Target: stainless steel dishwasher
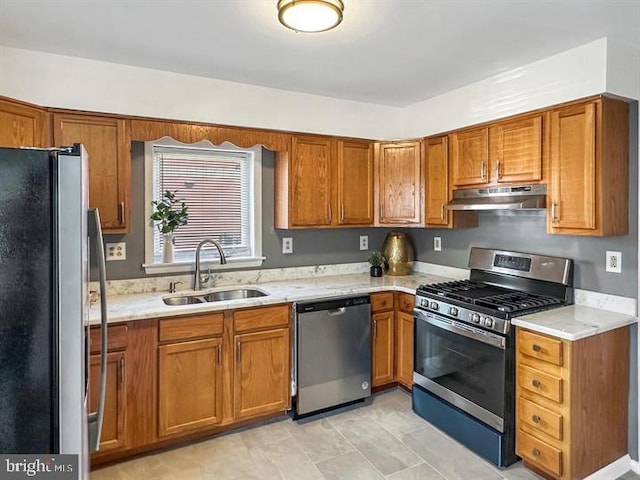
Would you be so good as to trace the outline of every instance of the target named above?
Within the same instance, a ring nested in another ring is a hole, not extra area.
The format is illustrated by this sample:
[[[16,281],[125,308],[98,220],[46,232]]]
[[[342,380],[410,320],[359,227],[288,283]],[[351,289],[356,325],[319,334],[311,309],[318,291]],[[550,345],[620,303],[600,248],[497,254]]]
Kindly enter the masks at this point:
[[[294,419],[318,411],[363,399],[371,395],[371,338],[370,297],[366,296],[345,297],[296,304],[294,367],[293,378],[296,392]]]

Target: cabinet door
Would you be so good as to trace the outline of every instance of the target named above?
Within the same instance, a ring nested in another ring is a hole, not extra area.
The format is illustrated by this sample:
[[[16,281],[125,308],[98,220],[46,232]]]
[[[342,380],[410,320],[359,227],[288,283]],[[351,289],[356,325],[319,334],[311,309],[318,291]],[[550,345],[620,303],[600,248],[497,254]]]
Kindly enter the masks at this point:
[[[586,231],[595,229],[596,188],[595,181],[596,160],[595,141],[596,133],[595,128],[595,103],[588,103],[551,112],[550,117],[550,162],[551,192],[548,208],[548,222],[552,229],[581,229]]]
[[[337,168],[337,182],[339,217],[338,224],[343,225],[373,225],[373,150],[370,142],[347,141],[339,140],[338,145]]]
[[[488,132],[487,127],[450,134],[451,155],[453,178],[453,184],[457,186],[466,186],[486,184],[489,180],[488,151]]]
[[[496,182],[539,182],[542,177],[542,115],[502,123],[491,127],[490,134],[490,167],[494,169],[491,175]]]
[[[190,431],[198,428],[215,425],[221,421],[221,403],[222,355],[220,338],[209,339],[158,346],[159,392],[159,436],[166,436]]]
[[[397,334],[396,342],[397,374],[397,380],[407,387],[411,387],[413,383],[414,336],[414,317],[410,314],[399,312],[396,314]]]
[[[125,446],[126,393],[125,388],[125,352],[113,352],[107,354],[107,378],[104,415],[100,441],[99,452],[111,451]],[[90,390],[89,401],[90,411],[94,412],[97,410],[99,395],[101,354],[90,355]]]
[[[331,197],[331,139],[319,137],[293,137],[292,141],[291,178],[291,191],[289,208],[291,212],[291,226],[326,226],[332,224]]]
[[[46,147],[50,145],[48,122],[48,115],[45,110],[24,104],[0,98],[0,147],[19,147],[23,146],[32,147]]]
[[[234,404],[234,416],[236,420],[274,412],[283,411],[290,406],[290,336],[288,328],[282,328],[253,333],[235,335]]]
[[[395,142],[379,144],[377,163],[378,182],[379,224],[421,224],[421,193],[422,189],[421,142]]]
[[[65,114],[53,114],[54,130],[54,144],[59,145],[84,144],[89,156],[89,207],[99,209],[103,230],[107,233],[128,233],[128,202],[130,186],[130,138],[127,124],[125,120],[115,118]]]
[[[425,154],[426,200],[425,204],[426,216],[426,225],[447,226],[449,222],[449,213],[445,207],[449,199],[448,150],[447,152],[448,141],[447,137],[439,137],[425,140]]]
[[[377,386],[386,384],[394,381],[394,311],[377,313],[372,315],[372,344],[372,386]]]

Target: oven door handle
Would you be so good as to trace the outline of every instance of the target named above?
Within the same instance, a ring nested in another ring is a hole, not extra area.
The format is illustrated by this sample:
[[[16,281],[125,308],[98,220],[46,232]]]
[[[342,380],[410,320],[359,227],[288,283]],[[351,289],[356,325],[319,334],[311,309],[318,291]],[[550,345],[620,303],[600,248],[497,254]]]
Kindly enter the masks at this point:
[[[505,350],[506,346],[505,338],[486,331],[462,324],[462,323],[444,318],[437,318],[419,309],[413,309],[414,318],[434,326],[469,338]]]

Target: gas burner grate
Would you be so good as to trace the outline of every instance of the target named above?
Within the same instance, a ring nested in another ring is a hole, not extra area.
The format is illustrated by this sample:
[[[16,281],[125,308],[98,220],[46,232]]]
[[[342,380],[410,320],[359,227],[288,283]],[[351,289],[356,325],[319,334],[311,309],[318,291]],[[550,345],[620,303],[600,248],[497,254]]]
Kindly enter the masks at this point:
[[[538,309],[554,305],[562,304],[562,300],[552,297],[548,297],[519,292],[491,296],[476,301],[477,305],[493,308],[503,312],[512,313],[535,309]]]

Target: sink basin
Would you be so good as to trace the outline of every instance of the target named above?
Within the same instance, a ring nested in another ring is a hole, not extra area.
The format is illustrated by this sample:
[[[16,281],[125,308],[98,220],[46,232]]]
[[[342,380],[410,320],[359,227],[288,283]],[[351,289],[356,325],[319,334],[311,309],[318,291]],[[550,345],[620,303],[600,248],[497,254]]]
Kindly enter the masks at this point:
[[[214,292],[203,295],[199,294],[164,298],[162,299],[165,304],[169,306],[180,306],[213,302],[226,301],[251,298],[266,296],[269,295],[257,289],[230,289],[228,290]]]
[[[255,289],[233,289],[229,290],[215,292],[207,294],[203,297],[206,302],[213,302],[252,298],[266,296],[267,294],[259,290]]]
[[[169,306],[179,306],[204,303],[202,297],[188,296],[181,296],[179,297],[175,297],[163,298],[164,303]]]

